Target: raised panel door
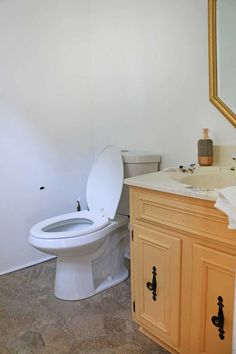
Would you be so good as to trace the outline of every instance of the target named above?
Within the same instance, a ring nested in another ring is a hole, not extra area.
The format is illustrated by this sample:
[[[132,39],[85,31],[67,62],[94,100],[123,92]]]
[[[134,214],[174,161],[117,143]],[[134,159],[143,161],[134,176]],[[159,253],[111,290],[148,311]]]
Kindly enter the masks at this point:
[[[210,248],[195,244],[193,247],[193,267],[192,290],[191,323],[191,354],[232,354],[232,333],[234,302],[235,274],[236,264],[236,257]],[[220,327],[216,327],[212,321],[212,316],[218,316],[222,302],[223,308],[224,324],[223,331],[220,331]],[[222,301],[219,300],[221,296]]]
[[[135,312],[134,316],[137,322],[167,344],[179,348],[180,298],[181,239],[168,235],[165,231],[161,232],[152,230],[139,226],[134,226],[133,231],[134,235],[132,244],[133,248],[133,270],[132,274],[133,294],[133,300],[135,300]],[[154,294],[152,284],[156,282],[156,290]]]

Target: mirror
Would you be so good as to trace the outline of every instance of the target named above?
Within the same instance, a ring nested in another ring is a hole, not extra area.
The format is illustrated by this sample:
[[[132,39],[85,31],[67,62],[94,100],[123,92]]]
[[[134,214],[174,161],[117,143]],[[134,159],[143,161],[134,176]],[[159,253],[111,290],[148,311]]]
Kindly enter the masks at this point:
[[[236,32],[235,28],[236,18],[236,0],[208,0],[209,35],[209,68],[210,100],[223,114],[231,123],[236,128]]]

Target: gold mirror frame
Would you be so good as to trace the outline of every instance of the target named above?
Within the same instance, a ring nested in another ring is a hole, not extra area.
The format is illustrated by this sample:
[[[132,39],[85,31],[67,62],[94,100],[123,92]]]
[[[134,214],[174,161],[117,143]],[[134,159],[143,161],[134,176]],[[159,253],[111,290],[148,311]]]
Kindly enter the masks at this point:
[[[236,128],[236,114],[218,97],[217,78],[217,12],[216,14],[217,8],[217,0],[208,0],[208,23],[209,29],[208,27],[209,35],[209,95],[210,100],[217,108],[229,121]]]

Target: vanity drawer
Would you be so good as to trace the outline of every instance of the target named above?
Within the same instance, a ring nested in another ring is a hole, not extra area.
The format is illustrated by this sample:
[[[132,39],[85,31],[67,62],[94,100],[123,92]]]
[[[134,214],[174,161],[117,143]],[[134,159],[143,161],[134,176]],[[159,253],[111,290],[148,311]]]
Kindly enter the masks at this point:
[[[179,230],[183,233],[192,234],[197,237],[206,239],[207,238],[213,239],[218,242],[223,242],[231,245],[235,247],[236,243],[236,230],[228,230],[228,219],[223,213],[214,208],[214,201],[205,200],[168,193],[150,190],[137,187],[130,187],[131,217],[135,222],[143,222],[159,226],[161,225],[169,228],[173,228]]]

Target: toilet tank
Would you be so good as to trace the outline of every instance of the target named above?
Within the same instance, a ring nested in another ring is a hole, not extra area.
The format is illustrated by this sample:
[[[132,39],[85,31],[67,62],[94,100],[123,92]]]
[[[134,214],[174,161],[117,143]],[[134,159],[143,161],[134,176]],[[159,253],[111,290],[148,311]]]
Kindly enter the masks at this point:
[[[132,177],[148,173],[159,171],[160,155],[154,154],[148,152],[121,150],[124,167],[124,178]],[[122,193],[119,204],[117,209],[117,213],[124,215],[129,215],[129,190],[127,185],[123,185]]]

